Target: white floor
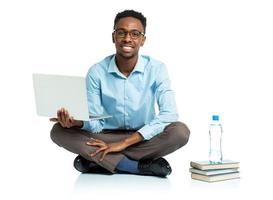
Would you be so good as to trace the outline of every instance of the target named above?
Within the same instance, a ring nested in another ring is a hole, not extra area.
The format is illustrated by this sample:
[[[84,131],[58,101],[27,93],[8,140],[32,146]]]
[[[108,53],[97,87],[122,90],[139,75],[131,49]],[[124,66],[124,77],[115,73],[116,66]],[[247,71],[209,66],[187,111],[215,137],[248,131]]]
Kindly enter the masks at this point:
[[[241,178],[239,179],[213,183],[207,183],[190,179],[189,167],[189,163],[200,151],[194,152],[194,143],[192,138],[189,144],[180,150],[166,157],[171,164],[174,172],[166,179],[146,176],[126,175],[113,175],[79,174],[72,166],[73,160],[76,155],[68,152],[52,143],[46,131],[37,134],[37,125],[28,134],[27,138],[23,135],[18,134],[12,138],[14,142],[5,143],[6,152],[1,148],[3,155],[1,159],[1,188],[0,199],[75,199],[79,200],[84,199],[107,199],[111,198],[118,199],[145,199],[149,198],[158,199],[195,199],[199,198],[222,199],[244,199],[247,197],[251,197],[263,199],[272,199],[271,186],[272,174],[263,170],[261,163],[251,161],[249,156],[240,159],[241,165]],[[50,129],[49,125],[42,127],[46,121],[42,120],[37,123],[44,129]],[[249,154],[260,153],[260,151],[253,150]],[[31,137],[32,143],[28,141]],[[273,162],[269,159],[269,164]]]

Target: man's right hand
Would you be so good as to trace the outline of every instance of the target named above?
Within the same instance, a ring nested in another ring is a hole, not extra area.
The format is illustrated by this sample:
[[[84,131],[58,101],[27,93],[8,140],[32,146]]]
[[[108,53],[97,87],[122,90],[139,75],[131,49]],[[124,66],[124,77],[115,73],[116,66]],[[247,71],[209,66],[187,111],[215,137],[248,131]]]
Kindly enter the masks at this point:
[[[50,121],[54,122],[58,122],[60,123],[62,127],[66,128],[77,127],[81,128],[83,125],[83,121],[79,120],[75,120],[74,118],[70,116],[68,111],[64,108],[62,108],[57,111],[57,118],[50,118]]]

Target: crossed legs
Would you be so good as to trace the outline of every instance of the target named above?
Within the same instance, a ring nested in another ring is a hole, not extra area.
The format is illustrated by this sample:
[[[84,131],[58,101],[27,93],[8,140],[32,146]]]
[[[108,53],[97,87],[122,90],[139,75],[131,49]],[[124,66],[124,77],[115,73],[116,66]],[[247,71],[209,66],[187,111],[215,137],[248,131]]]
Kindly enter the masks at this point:
[[[164,131],[158,135],[147,141],[143,141],[137,144],[131,146],[124,150],[120,152],[114,153],[110,153],[106,155],[103,161],[99,161],[101,153],[97,154],[94,158],[89,155],[94,152],[98,148],[92,146],[86,145],[86,142],[93,138],[102,140],[107,143],[120,141],[130,136],[130,132],[126,131],[104,131],[100,133],[92,133],[76,128],[63,128],[58,122],[54,125],[51,131],[51,139],[58,145],[73,153],[78,154],[88,160],[96,162],[99,165],[115,174],[115,169],[120,160],[125,156],[126,156],[134,160],[149,159],[156,159],[164,156],[171,153],[185,145],[188,141],[190,133],[189,128],[183,123],[179,122],[175,122],[165,127]]]

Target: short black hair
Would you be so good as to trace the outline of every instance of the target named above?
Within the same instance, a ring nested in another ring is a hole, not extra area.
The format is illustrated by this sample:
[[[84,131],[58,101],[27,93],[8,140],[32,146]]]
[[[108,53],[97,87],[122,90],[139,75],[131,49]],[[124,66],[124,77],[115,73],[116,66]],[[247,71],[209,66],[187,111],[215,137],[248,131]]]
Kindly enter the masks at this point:
[[[141,21],[141,25],[142,23],[144,30],[144,34],[146,30],[146,19],[142,13],[140,12],[139,12],[132,10],[125,10],[123,11],[118,13],[115,18],[114,23],[114,30],[115,28],[115,27],[118,22],[121,18],[130,17],[136,18]]]

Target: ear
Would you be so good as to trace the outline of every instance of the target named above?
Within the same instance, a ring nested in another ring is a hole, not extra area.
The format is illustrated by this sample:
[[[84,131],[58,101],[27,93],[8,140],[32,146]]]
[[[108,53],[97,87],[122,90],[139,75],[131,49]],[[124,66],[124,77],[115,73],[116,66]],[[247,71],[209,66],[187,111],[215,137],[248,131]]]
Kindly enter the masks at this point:
[[[143,46],[146,40],[146,36],[145,35],[142,39],[141,44],[141,46]]]
[[[114,33],[112,33],[112,42],[115,43]]]

